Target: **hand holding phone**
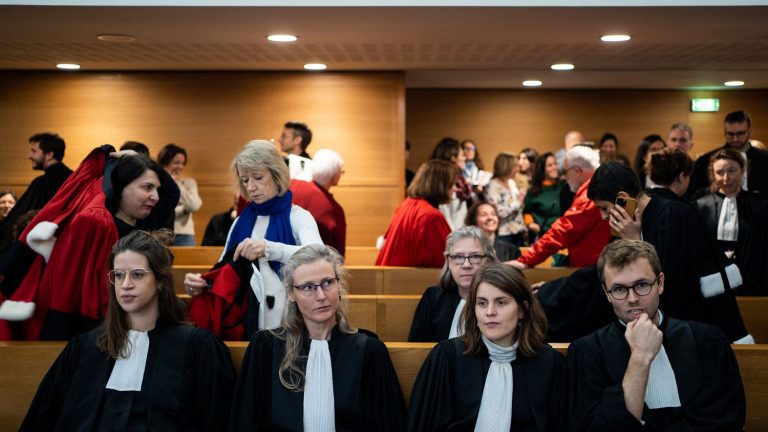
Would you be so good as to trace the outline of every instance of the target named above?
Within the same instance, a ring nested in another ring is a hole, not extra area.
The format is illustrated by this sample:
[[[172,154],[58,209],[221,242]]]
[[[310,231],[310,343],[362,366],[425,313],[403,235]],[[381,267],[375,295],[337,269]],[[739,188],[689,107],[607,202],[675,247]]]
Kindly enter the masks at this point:
[[[634,221],[635,214],[637,207],[637,200],[629,197],[620,196],[615,199],[615,207],[624,209],[627,215],[631,221]],[[616,221],[611,223],[611,234],[616,237],[622,237],[621,233],[614,228],[618,225],[622,225],[623,214],[615,208],[610,217]],[[620,217],[618,219],[613,213],[614,212],[618,213]]]

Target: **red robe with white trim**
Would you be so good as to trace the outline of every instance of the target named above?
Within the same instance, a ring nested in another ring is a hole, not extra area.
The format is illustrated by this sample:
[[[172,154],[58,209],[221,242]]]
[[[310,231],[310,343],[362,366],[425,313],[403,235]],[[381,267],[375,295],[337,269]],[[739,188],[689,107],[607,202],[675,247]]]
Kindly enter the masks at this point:
[[[36,216],[21,235],[20,240],[40,254],[16,290],[8,300],[34,304],[34,315],[23,323],[23,338],[27,340],[39,340],[47,315],[52,311],[68,314],[78,314],[87,320],[99,321],[103,319],[109,299],[106,274],[107,270],[106,260],[112,247],[119,237],[111,213],[106,209],[102,181],[107,154],[99,147],[91,152],[53,198]],[[52,243],[38,247],[28,241],[28,236],[38,225],[47,221],[57,226]],[[12,338],[7,321],[0,320],[0,339],[6,340]],[[50,253],[47,264],[44,255]],[[63,333],[70,333],[69,329],[61,329]]]

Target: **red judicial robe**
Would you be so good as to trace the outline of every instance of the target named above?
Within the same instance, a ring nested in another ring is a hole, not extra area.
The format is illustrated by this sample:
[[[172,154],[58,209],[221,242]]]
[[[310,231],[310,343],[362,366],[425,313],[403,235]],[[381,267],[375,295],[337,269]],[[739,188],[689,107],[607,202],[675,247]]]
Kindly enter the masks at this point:
[[[393,216],[391,223],[385,235],[385,243],[378,256],[375,264],[379,266],[395,266],[428,267],[438,268],[442,267],[445,261],[443,254],[445,250],[446,239],[451,230],[442,213],[425,200],[421,198],[407,198],[398,208]]]
[[[103,318],[109,300],[107,285],[105,260],[118,235],[112,216],[104,205],[105,197],[102,187],[102,179],[107,154],[99,148],[92,151],[54,197],[36,216],[21,235],[20,242],[30,245],[31,236],[45,227],[55,230],[54,243],[31,246],[39,254],[18,287],[9,299],[19,305],[34,305],[33,315],[23,324],[23,339],[36,340],[40,338],[44,323],[51,309],[65,314],[77,313],[86,321],[92,321],[91,327]],[[0,320],[0,339],[11,339],[11,332],[7,321]],[[77,326],[88,324],[78,322]]]
[[[109,300],[106,260],[112,247],[118,239],[135,229],[153,230],[165,225],[179,199],[179,191],[171,177],[164,172],[160,179],[159,200],[149,216],[134,227],[114,218],[105,205],[104,179],[117,161],[113,159],[109,164],[108,153],[115,150],[112,146],[106,145],[92,150],[54,197],[32,220],[20,237],[19,242],[37,253],[29,269],[19,284],[0,308],[0,340],[11,340],[14,336],[29,340],[67,340],[75,335],[93,328],[104,318]],[[6,319],[12,319],[21,323],[12,327]]]
[[[340,204],[334,199],[333,195],[316,183],[293,179],[290,183],[290,188],[293,194],[293,203],[309,211],[317,223],[319,232],[324,244],[334,247],[341,255],[345,256],[346,232],[346,221],[344,211]]]

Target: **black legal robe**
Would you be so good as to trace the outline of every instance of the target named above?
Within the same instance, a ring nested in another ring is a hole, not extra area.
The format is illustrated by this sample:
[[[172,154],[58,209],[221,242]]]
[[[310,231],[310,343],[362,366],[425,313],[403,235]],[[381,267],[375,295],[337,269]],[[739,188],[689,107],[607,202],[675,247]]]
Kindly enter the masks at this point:
[[[342,333],[335,327],[332,332],[329,347],[332,366],[336,432],[353,431],[400,431],[404,429],[405,413],[405,404],[396,374],[385,345],[379,340],[360,332],[351,335]],[[274,334],[285,331],[281,328],[274,331],[259,331],[253,336],[244,356],[234,396],[230,431],[303,431],[303,392],[290,391],[282,385],[278,375],[280,364],[284,356],[285,342]],[[309,352],[311,340],[305,336],[298,360],[305,366]]]
[[[645,405],[642,417],[645,427],[630,414],[625,405],[622,382],[631,353],[629,346],[624,337],[625,327],[617,321],[571,344],[567,356],[568,389],[567,394],[568,412],[572,431],[616,432],[645,431],[691,431],[728,432],[741,431],[745,423],[746,400],[736,358],[727,339],[718,328],[702,323],[676,320],[665,315],[660,326],[664,338],[663,344],[675,375],[681,407],[650,409]]]
[[[462,338],[452,338],[435,346],[423,364],[414,384],[409,406],[407,431],[419,432],[440,431],[474,431],[479,411],[486,379],[491,363],[484,346],[480,355],[472,356],[462,354],[466,347]],[[530,358],[519,355],[512,363],[513,377],[513,401],[511,431],[522,432],[560,431],[563,425],[561,411],[565,361],[561,354],[547,345]]]
[[[768,242],[768,232],[765,228],[757,225],[768,225],[766,210],[767,200],[752,192],[741,190],[736,197],[736,202],[738,214],[738,233],[736,242],[721,241],[717,240],[717,230],[725,196],[717,191],[703,196],[695,201],[695,205],[702,217],[709,236],[717,242],[723,253],[727,250],[735,251],[735,256],[729,261],[736,263],[741,271],[745,283],[735,291],[740,295],[764,295],[768,292],[768,288],[765,284],[766,280],[762,276],[768,264],[768,254],[764,245]]]
[[[189,326],[159,326],[149,332],[150,346],[141,391],[116,391],[105,388],[116,361],[97,348],[96,342],[103,329],[99,328],[77,336],[69,342],[42,381],[20,430],[25,431],[41,431],[45,430],[66,431],[112,430],[116,431],[153,430],[213,431],[226,430],[235,380],[235,371],[228,348],[209,332]]]
[[[587,335],[610,323],[615,317],[613,310],[607,299],[597,272],[596,265],[577,270],[569,276],[546,282],[537,292],[537,298],[544,309],[549,323],[548,328],[548,340],[554,342],[570,342]]]
[[[513,244],[498,239],[498,237],[494,239],[493,246],[498,260],[504,262],[512,260],[519,258],[521,254],[519,248]]]
[[[457,289],[444,289],[439,286],[434,286],[427,288],[421,298],[414,313],[414,315],[408,338],[408,342],[439,342],[447,339],[450,333],[450,329],[456,309],[461,299],[458,293]]]
[[[713,240],[708,236],[701,217],[692,205],[677,199],[666,199],[655,193],[644,210],[642,216],[642,239],[654,246],[658,254],[665,277],[664,293],[660,298],[660,306],[669,316],[680,319],[706,322],[722,329],[731,342],[740,339],[748,334],[740,314],[733,291],[729,286],[724,273],[726,265],[725,258]],[[724,293],[705,298],[699,278],[711,275],[716,278],[720,277],[725,287]]]

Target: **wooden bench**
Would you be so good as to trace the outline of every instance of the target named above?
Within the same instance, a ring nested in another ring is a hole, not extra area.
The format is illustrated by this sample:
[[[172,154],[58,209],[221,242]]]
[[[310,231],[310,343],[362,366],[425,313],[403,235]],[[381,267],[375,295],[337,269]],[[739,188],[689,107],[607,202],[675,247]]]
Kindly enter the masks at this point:
[[[17,430],[24,416],[42,378],[64,346],[62,342],[0,342],[0,422],[0,430],[4,431]],[[738,345],[733,347],[737,357],[747,398],[747,418],[746,431],[764,431],[768,429],[768,345]],[[386,343],[406,399],[410,396],[413,383],[423,361],[434,344]],[[233,361],[238,371],[247,345],[246,342],[227,342]],[[566,353],[568,344],[552,344],[559,352]]]
[[[421,295],[359,295],[353,294],[349,296],[350,306],[348,314],[350,322],[355,326],[365,328],[377,333],[382,341],[406,341],[415,309],[420,299]],[[768,343],[768,298],[744,297],[737,297],[737,301],[746,326],[757,343]]]
[[[348,266],[350,276],[349,280],[350,294],[366,294],[421,295],[427,287],[437,284],[441,273],[441,269],[427,268],[397,267],[363,266]],[[578,268],[560,267],[547,269],[537,268],[527,269],[523,271],[530,283],[551,280],[567,276]],[[173,270],[176,293],[184,293],[183,281],[185,273],[205,273],[212,267],[207,265],[174,265]]]
[[[353,326],[364,328],[377,333],[382,341],[406,341],[410,328],[414,312],[421,295],[364,295],[352,294],[348,296],[349,302],[348,319]],[[768,344],[768,318],[766,314],[768,310],[768,298],[762,297],[736,297],[744,321],[747,328],[758,344]],[[180,298],[188,302],[189,296],[185,294],[178,294]]]
[[[220,246],[176,246],[171,248],[174,255],[174,263],[177,265],[202,265],[213,266],[219,259],[224,248]],[[345,258],[346,264],[350,266],[374,266],[379,251],[374,246],[346,246]],[[547,269],[551,268],[552,260],[550,256],[547,260],[537,266],[537,268]],[[567,255],[567,249],[559,252]],[[522,251],[529,248],[521,248]]]
[[[176,246],[171,248],[174,258],[175,265],[203,265],[211,267],[218,261],[223,251],[223,247],[219,246]],[[374,265],[379,251],[375,247],[355,246],[347,246],[345,256],[346,265]]]

